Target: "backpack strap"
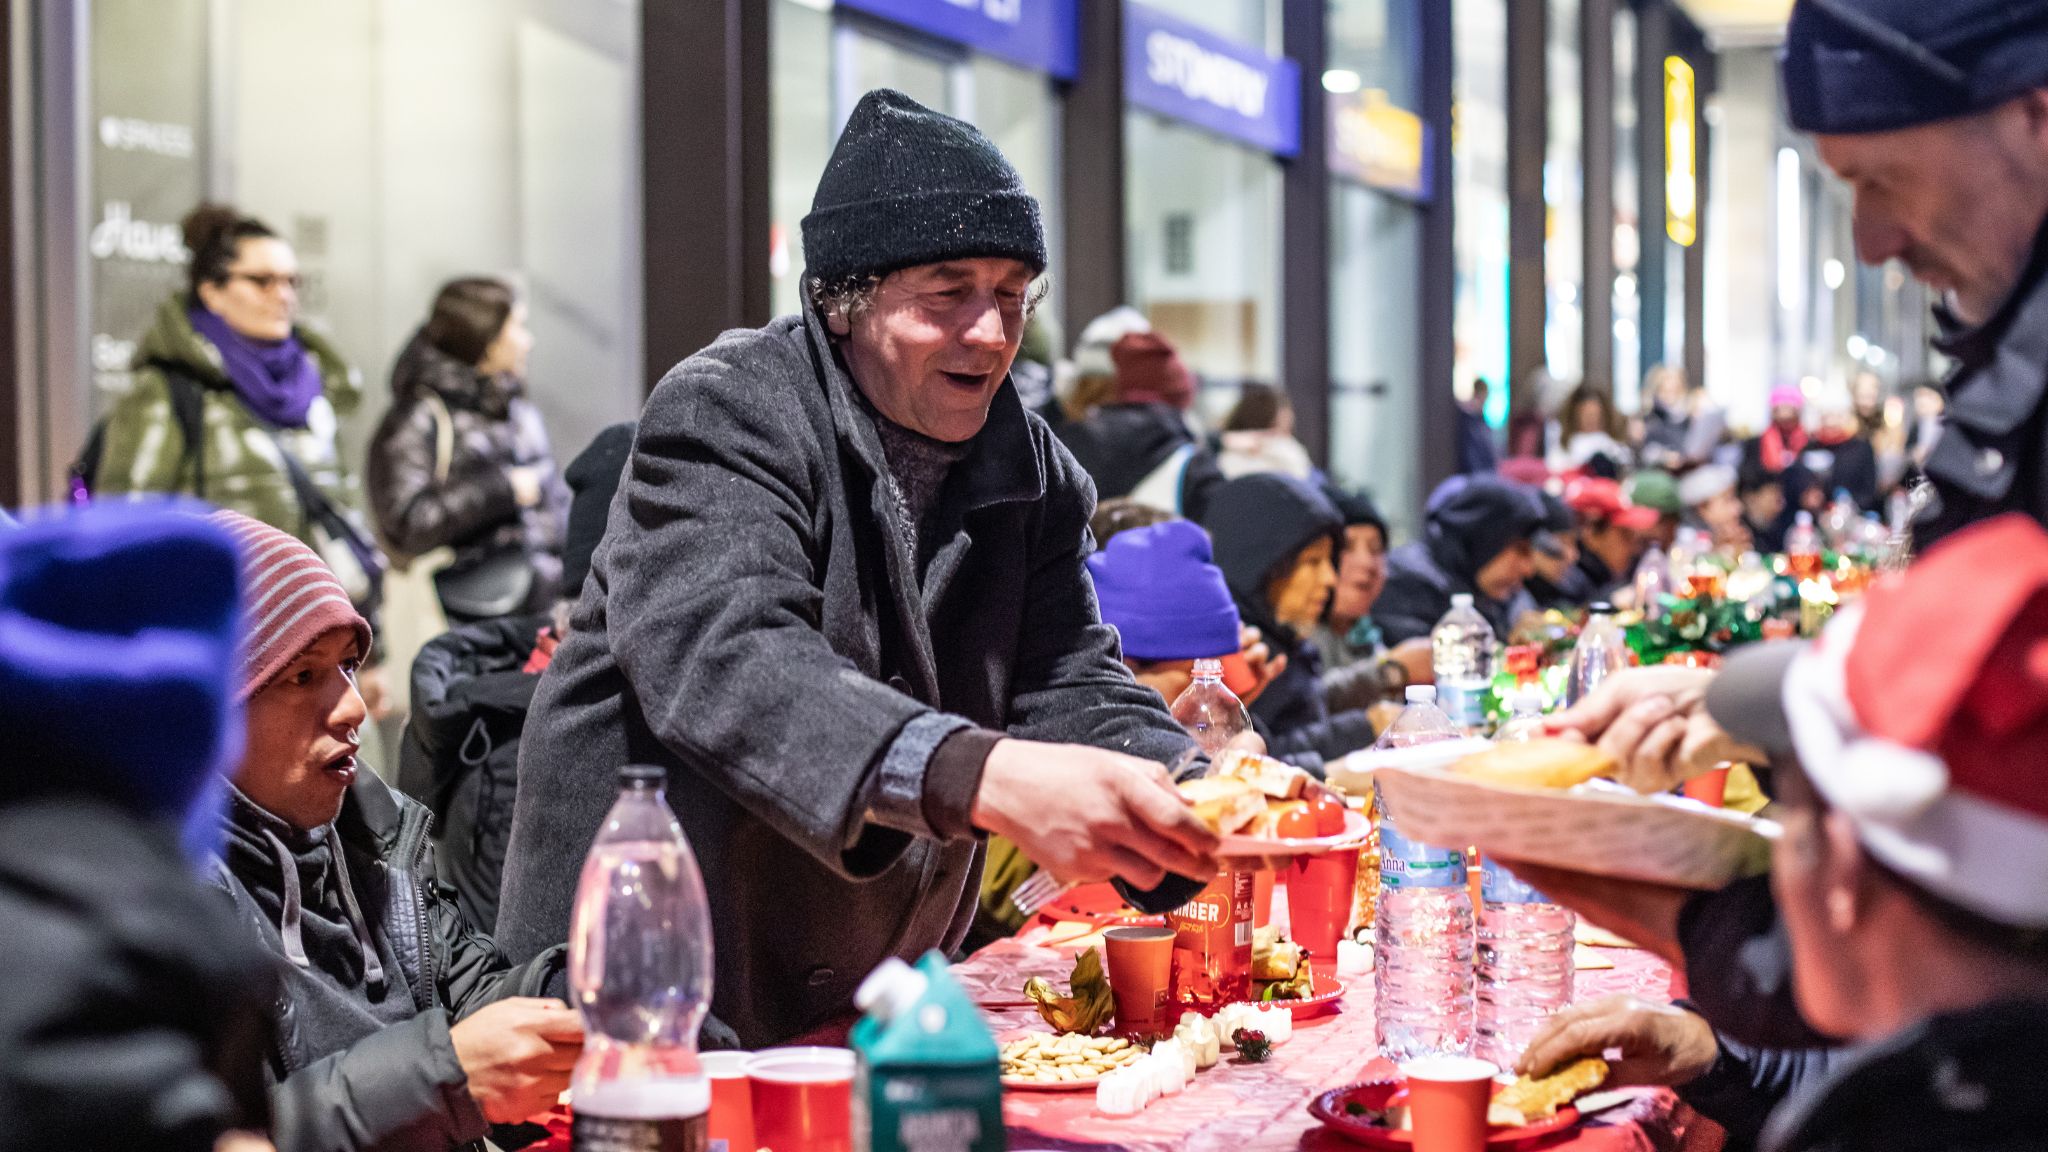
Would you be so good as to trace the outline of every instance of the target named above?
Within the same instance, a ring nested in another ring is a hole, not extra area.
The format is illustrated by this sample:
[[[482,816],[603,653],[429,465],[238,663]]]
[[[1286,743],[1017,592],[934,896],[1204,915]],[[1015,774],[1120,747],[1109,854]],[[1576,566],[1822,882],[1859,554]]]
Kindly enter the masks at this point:
[[[189,464],[191,468],[194,495],[204,500],[205,478],[204,404],[207,387],[187,365],[169,359],[152,359],[144,365],[155,369],[165,378],[172,413],[182,436],[185,451],[180,465]]]

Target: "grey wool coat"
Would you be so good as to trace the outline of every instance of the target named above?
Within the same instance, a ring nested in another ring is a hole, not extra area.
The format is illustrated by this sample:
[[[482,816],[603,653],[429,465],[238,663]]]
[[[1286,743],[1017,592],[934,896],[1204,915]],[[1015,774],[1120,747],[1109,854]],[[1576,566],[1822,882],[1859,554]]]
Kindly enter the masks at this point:
[[[1043,741],[1087,743],[1168,763],[1191,745],[1153,692],[1128,675],[1084,567],[1094,488],[1072,458],[1006,381],[966,457],[953,468],[924,528],[937,545],[921,574],[899,531],[879,436],[815,314],[728,333],[667,373],[650,399],[571,629],[540,684],[526,727],[497,933],[516,958],[565,939],[580,861],[615,796],[614,770],[631,761],[669,769],[668,797],[702,866],[716,934],[714,1012],[748,1048],[778,1043],[849,1012],[856,985],[880,960],[958,946],[975,908],[983,846],[967,821],[978,777],[927,791],[925,772],[940,742],[968,727]]]

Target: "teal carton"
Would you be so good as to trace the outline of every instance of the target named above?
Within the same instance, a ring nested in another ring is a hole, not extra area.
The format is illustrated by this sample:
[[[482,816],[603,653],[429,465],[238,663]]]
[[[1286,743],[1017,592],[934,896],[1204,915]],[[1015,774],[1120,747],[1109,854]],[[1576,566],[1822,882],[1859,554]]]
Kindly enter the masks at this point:
[[[859,1063],[853,1103],[855,1152],[1005,1152],[999,1050],[979,1010],[951,974],[942,955],[930,951],[913,967],[893,958],[884,962],[860,985],[855,1002],[865,1014],[850,1036]]]

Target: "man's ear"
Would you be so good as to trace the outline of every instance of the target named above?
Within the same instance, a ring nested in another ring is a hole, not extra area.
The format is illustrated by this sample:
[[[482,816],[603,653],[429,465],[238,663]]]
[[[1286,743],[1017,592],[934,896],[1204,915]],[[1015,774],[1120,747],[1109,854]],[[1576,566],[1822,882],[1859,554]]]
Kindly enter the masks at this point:
[[[1831,930],[1844,936],[1863,925],[1869,917],[1879,875],[1871,863],[1850,819],[1839,811],[1829,811],[1822,819],[1818,832],[1827,848],[1821,871],[1826,893],[1825,907]]]
[[[826,310],[825,319],[828,330],[833,336],[844,337],[851,336],[851,322],[843,306],[835,305]]]

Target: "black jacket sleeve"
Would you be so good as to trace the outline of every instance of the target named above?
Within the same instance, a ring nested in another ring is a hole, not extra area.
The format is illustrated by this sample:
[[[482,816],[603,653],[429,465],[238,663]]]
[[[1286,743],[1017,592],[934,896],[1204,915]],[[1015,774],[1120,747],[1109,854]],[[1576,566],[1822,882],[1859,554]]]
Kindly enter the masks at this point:
[[[449,1035],[449,1013],[436,1009],[373,1033],[354,1045],[312,1063],[279,1083],[273,1093],[274,1140],[279,1152],[345,1152],[372,1147],[382,1152],[441,1152],[484,1137],[490,1127],[467,1089],[467,1081]]]
[[[1804,1049],[1830,1046],[1831,1040],[1809,1027],[1793,1001],[1790,947],[1770,889],[1768,876],[1744,879],[1717,891],[1698,893],[1689,899],[1680,914],[1679,933],[1691,1001],[1717,1032],[1740,1043],[1780,1049]]]
[[[1836,1053],[1827,1049],[1757,1049],[1721,1036],[1719,1054],[1707,1073],[1677,1090],[1680,1098],[1702,1115],[1722,1126],[1728,1133],[1727,1152],[1743,1152],[1757,1147],[1767,1120],[1774,1109],[1803,1086],[1826,1074]]]
[[[437,432],[434,415],[426,405],[414,400],[394,404],[376,429],[367,458],[366,487],[375,523],[383,540],[402,555],[417,556],[441,546],[454,546],[520,514],[515,492],[505,470],[490,461],[457,453],[444,482],[436,479]]]

